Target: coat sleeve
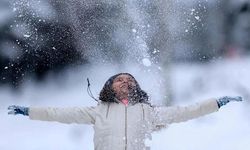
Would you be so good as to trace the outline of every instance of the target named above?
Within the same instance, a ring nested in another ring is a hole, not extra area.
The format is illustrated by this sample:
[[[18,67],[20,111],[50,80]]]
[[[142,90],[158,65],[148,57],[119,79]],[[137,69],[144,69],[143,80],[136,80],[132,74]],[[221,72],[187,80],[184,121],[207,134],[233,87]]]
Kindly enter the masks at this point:
[[[29,118],[32,120],[50,121],[54,121],[68,124],[72,123],[83,124],[94,124],[96,114],[95,107],[75,107],[61,108],[43,107],[45,108],[37,107],[29,107]]]
[[[216,99],[211,99],[198,103],[183,107],[179,106],[167,107],[154,107],[155,121],[154,121],[157,126],[157,124],[161,125],[164,124],[168,124],[182,122],[199,117],[219,110],[218,105]]]

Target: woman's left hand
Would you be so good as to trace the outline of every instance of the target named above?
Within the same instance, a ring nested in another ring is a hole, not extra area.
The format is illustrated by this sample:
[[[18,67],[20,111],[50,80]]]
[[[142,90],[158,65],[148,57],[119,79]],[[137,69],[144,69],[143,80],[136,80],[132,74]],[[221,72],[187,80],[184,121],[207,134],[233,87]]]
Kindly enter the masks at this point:
[[[231,97],[229,96],[224,96],[219,98],[218,97],[217,101],[219,108],[224,105],[225,105],[230,102],[233,101],[238,101],[236,102],[243,101],[243,98],[240,96]]]

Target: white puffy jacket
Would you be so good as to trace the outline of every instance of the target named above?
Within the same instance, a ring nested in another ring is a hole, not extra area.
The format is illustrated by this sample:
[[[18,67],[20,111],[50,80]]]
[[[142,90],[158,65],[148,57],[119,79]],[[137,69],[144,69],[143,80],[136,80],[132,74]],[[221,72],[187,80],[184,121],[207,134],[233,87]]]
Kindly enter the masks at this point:
[[[34,120],[53,121],[64,123],[92,124],[94,129],[94,144],[95,150],[138,150],[151,149],[145,145],[145,140],[150,137],[152,132],[158,129],[163,127],[168,124],[180,122],[199,117],[200,116],[214,112],[218,110],[216,99],[211,99],[196,104],[184,107],[157,107],[142,103],[139,103],[132,105],[125,106],[124,104],[120,103],[101,103],[94,107],[83,107],[61,108],[52,108],[48,107],[44,108],[40,108],[30,107],[29,112],[29,117]]]

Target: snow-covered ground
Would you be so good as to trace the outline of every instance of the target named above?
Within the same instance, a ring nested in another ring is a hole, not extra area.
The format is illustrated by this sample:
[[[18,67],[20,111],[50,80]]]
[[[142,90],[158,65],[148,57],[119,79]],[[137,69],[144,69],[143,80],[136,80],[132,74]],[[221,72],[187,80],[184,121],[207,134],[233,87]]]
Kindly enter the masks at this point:
[[[250,149],[250,125],[249,110],[250,78],[250,58],[241,58],[243,59],[223,60],[217,60],[212,63],[204,64],[195,64],[191,63],[179,64],[173,64],[169,70],[171,82],[170,88],[173,93],[173,105],[187,105],[212,97],[219,97],[225,95],[240,95],[244,97],[245,101],[241,103],[231,103],[223,107],[217,112],[197,119],[182,123],[170,125],[168,128],[153,134],[153,141],[150,143],[153,150],[232,150],[245,150]],[[91,126],[73,124],[69,125],[52,122],[31,121],[27,117],[21,116],[13,116],[7,115],[7,106],[14,104],[25,106],[67,106],[86,105],[84,106],[96,105],[96,102],[87,95],[86,88],[86,78],[89,77],[93,94],[97,96],[105,81],[112,75],[120,71],[128,71],[135,75],[141,86],[151,97],[157,103],[161,96],[157,80],[161,80],[160,74],[151,73],[143,73],[139,68],[119,69],[115,67],[102,67],[98,66],[92,67],[84,66],[86,67],[77,67],[68,71],[61,77],[54,78],[52,73],[43,83],[36,84],[30,80],[25,82],[19,92],[13,92],[9,87],[0,87],[0,150],[15,150],[19,149],[32,150],[89,150],[93,149],[93,131]]]

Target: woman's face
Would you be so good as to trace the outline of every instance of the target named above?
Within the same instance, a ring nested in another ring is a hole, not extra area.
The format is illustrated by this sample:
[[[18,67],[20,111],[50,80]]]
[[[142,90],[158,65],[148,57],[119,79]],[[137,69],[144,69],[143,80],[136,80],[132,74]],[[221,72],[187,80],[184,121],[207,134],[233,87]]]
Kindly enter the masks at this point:
[[[116,94],[116,99],[117,97],[120,101],[121,100],[125,98],[128,98],[128,95],[130,91],[134,88],[135,88],[136,84],[136,83],[133,77],[132,77],[129,75],[124,74],[117,76],[114,80],[112,86],[113,89]]]

